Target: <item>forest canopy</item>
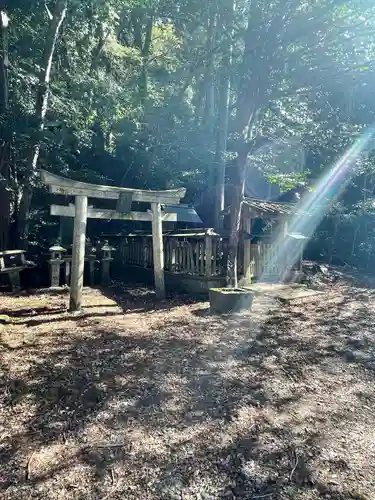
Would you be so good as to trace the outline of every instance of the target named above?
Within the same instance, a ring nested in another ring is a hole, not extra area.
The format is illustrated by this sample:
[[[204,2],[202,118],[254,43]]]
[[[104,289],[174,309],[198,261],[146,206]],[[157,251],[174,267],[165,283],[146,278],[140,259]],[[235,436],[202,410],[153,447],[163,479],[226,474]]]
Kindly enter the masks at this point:
[[[221,211],[231,205],[231,233],[228,272],[233,279],[242,199],[247,190],[254,192],[255,171],[281,192],[308,189],[374,121],[375,55],[375,7],[371,1],[301,0],[208,0],[204,2],[195,0],[13,0],[3,7],[1,17],[0,104],[1,108],[0,207],[0,247],[5,248],[24,246],[32,233],[37,239],[46,218],[46,209],[50,200],[39,180],[38,172],[40,168],[78,180],[146,189],[164,189],[182,186],[187,188],[187,202],[209,206],[204,215],[205,226],[219,226]],[[371,267],[375,251],[374,157],[370,150],[356,161],[352,177],[346,179],[346,188],[318,229],[310,247],[313,254],[362,267]]]

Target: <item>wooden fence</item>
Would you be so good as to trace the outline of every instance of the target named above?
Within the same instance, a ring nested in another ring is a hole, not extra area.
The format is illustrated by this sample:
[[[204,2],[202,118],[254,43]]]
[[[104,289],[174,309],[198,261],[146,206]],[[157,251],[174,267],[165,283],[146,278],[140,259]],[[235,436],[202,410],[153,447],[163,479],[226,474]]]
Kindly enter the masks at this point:
[[[173,233],[164,234],[164,262],[165,270],[177,274],[224,277],[226,273],[228,250],[228,238],[222,237],[211,230],[200,230],[199,232]],[[278,275],[281,263],[277,256],[277,250],[274,245],[260,241],[251,245],[249,240],[245,240],[239,245],[238,260],[238,275],[242,276],[244,272],[244,247],[249,244],[250,250],[247,277],[259,279],[263,275]],[[115,257],[121,265],[130,266],[139,266],[145,268],[153,268],[153,252],[151,235],[139,234],[128,234],[117,241]]]
[[[228,240],[210,232],[203,230],[199,232],[172,234],[164,234],[164,262],[165,270],[175,273],[181,273],[191,275],[220,276],[225,276],[225,271],[228,248]],[[119,243],[117,251],[117,257],[123,265],[139,266],[150,269],[153,265],[153,258],[152,239],[150,235],[134,234],[130,234],[122,238]]]

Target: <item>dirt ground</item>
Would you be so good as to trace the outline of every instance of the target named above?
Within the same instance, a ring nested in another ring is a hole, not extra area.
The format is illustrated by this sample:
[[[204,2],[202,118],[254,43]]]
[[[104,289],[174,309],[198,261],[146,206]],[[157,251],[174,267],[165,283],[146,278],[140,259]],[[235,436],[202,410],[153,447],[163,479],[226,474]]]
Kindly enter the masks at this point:
[[[374,387],[375,353],[375,291],[337,282],[324,285],[325,294],[304,302],[285,305],[258,298],[251,314],[217,317],[208,315],[207,303],[188,303],[175,299],[156,304],[148,289],[113,290],[106,292],[86,288],[84,316],[74,317],[66,313],[67,296],[40,294],[24,296],[0,295],[0,313],[8,315],[0,326],[1,341],[0,434],[0,499],[130,499],[170,500],[185,499],[298,499],[369,500],[375,498],[375,391]]]

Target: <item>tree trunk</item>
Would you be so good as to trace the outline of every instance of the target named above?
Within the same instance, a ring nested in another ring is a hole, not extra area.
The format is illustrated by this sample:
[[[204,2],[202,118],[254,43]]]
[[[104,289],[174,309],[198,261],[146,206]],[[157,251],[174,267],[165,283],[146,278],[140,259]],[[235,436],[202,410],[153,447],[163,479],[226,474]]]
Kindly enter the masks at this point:
[[[133,26],[134,46],[140,51],[142,58],[142,66],[138,81],[139,97],[142,106],[144,106],[147,100],[148,94],[148,66],[152,40],[152,35],[154,19],[154,12],[147,9],[135,8],[131,17]],[[144,27],[144,34],[142,31]]]
[[[215,145],[215,130],[216,126],[215,119],[215,84],[217,84],[215,70],[215,55],[213,49],[216,42],[216,35],[217,7],[216,2],[212,2],[210,8],[209,17],[207,27],[207,35],[206,46],[207,62],[204,75],[204,106],[203,125],[206,138],[206,142],[210,151],[213,152]],[[210,186],[210,190],[207,194],[209,197],[211,206],[214,206],[216,197],[215,188],[215,162],[211,161],[208,175],[208,186]],[[212,212],[211,220],[214,225],[214,212]]]
[[[214,84],[215,80],[214,75],[214,54],[213,50],[216,40],[216,7],[213,3],[211,7],[210,17],[208,21],[207,32],[207,38],[206,47],[208,60],[205,72],[205,103],[204,124],[208,132],[212,136],[211,139],[213,139],[215,108],[215,93]]]
[[[148,71],[149,57],[151,48],[154,17],[154,15],[151,11],[147,20],[145,31],[145,39],[142,50],[142,69],[140,89],[140,94],[142,104],[145,105],[148,97]]]
[[[61,26],[66,14],[67,8],[67,0],[57,0],[55,6],[47,35],[44,53],[44,66],[39,78],[39,82],[36,100],[35,115],[37,122],[37,127],[36,136],[31,154],[30,167],[28,174],[28,178],[23,189],[20,202],[17,224],[17,237],[19,246],[23,248],[26,246],[28,235],[28,218],[33,192],[37,178],[37,166],[40,150],[41,133],[43,132],[49,97],[49,87],[53,58]]]
[[[231,226],[229,242],[227,266],[227,284],[231,287],[238,287],[237,266],[237,261],[239,238],[239,234],[241,218],[242,206],[244,195],[245,178],[247,163],[247,150],[239,152],[235,162],[235,166],[236,178],[233,187],[233,191],[231,207]]]
[[[200,78],[199,76],[195,78],[195,90],[193,98],[194,116],[194,122],[197,127],[200,126],[204,112],[204,78]]]
[[[232,187],[231,214],[231,227],[229,245],[229,251],[227,267],[227,281],[229,286],[237,287],[237,256],[242,203],[244,198],[247,166],[247,159],[249,154],[256,144],[256,130],[258,121],[260,118],[261,109],[254,104],[251,107],[245,106],[237,108],[236,119],[236,130],[241,131],[242,138],[237,143],[237,157],[232,169],[233,173]]]
[[[254,104],[250,106],[246,106],[238,107],[237,110],[234,128],[242,138],[237,141],[237,157],[232,169],[232,184],[231,217],[231,226],[227,267],[227,278],[228,286],[237,287],[237,257],[242,204],[245,192],[245,183],[247,167],[247,159],[248,155],[255,145],[256,133],[256,126],[259,119],[260,112],[260,108],[256,106],[254,99]],[[239,98],[241,101],[244,96],[240,94]]]
[[[244,194],[248,154],[255,145],[256,135],[256,128],[262,107],[262,98],[264,90],[261,86],[261,82],[254,79],[251,72],[253,51],[254,29],[253,19],[259,19],[259,2],[252,2],[250,6],[247,27],[244,38],[244,47],[240,66],[241,76],[238,86],[238,94],[235,106],[236,114],[231,131],[236,137],[237,158],[233,170],[233,178],[231,210],[231,226],[227,267],[227,280],[228,286],[237,287],[237,258],[242,205]]]
[[[230,84],[229,71],[224,71],[223,67],[219,85],[218,122],[217,138],[214,164],[215,170],[215,183],[216,187],[215,206],[215,226],[219,228],[222,224],[222,218],[220,215],[225,207],[225,168],[227,144],[228,130],[229,102],[229,88]]]
[[[215,216],[215,227],[221,228],[223,219],[220,214],[225,208],[225,169],[228,133],[229,106],[230,94],[230,82],[232,51],[232,43],[229,37],[226,48],[226,52],[223,58],[219,74],[218,121],[217,138],[215,156],[215,182],[216,190],[214,218]],[[234,0],[231,0],[228,10],[224,12],[221,18],[223,26],[230,32],[233,18],[234,8]]]
[[[10,195],[9,191],[10,169],[11,133],[10,135],[8,114],[9,106],[9,93],[8,70],[9,63],[8,54],[8,18],[5,12],[1,10],[0,15],[1,33],[0,70],[0,85],[1,89],[0,100],[0,109],[3,119],[1,130],[0,171],[0,250],[5,250],[8,246],[10,212]]]

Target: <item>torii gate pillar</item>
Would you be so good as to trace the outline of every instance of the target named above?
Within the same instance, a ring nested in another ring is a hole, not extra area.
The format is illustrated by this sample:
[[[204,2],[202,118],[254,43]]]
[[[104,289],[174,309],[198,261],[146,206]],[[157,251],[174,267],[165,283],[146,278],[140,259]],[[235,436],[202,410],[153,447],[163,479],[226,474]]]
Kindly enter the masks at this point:
[[[88,205],[88,197],[80,195],[75,197],[75,211],[73,235],[72,262],[70,292],[70,311],[80,311],[82,304],[82,298],[84,274],[85,244],[86,240],[87,213]]]
[[[152,211],[152,230],[153,252],[154,273],[155,289],[157,298],[163,300],[165,297],[164,266],[164,254],[163,243],[161,203],[151,203]]]

